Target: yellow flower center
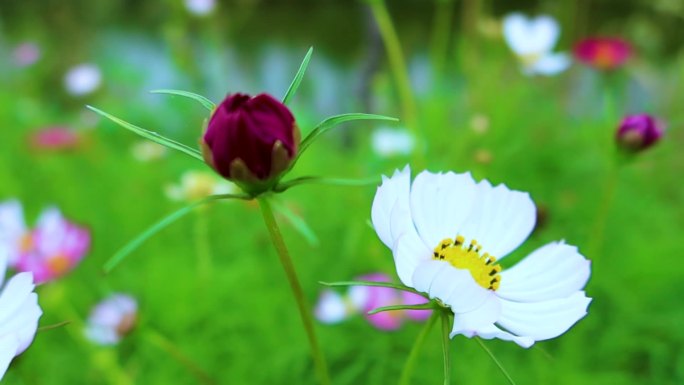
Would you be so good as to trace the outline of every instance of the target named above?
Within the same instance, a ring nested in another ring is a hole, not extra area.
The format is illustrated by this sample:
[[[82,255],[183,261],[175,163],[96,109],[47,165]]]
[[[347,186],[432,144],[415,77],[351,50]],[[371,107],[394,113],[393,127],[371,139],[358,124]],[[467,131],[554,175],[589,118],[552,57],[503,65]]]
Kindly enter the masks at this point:
[[[446,261],[456,268],[468,270],[473,278],[481,287],[491,290],[497,290],[501,281],[500,273],[502,269],[500,265],[495,263],[497,258],[487,253],[480,254],[481,246],[476,240],[471,240],[470,244],[466,247],[464,237],[459,235],[453,240],[449,238],[442,240],[438,246],[434,249],[433,259]]]
[[[58,276],[64,274],[70,269],[71,263],[67,256],[61,254],[57,254],[48,259],[46,263],[48,268],[50,272]]]

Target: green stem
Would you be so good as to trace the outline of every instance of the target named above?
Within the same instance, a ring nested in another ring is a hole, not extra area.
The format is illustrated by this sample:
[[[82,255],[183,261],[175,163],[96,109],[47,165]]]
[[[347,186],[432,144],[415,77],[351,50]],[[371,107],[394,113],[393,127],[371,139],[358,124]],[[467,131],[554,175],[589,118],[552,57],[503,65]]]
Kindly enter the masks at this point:
[[[390,68],[398,90],[404,120],[407,127],[414,135],[416,142],[416,146],[414,164],[422,165],[423,155],[422,140],[420,134],[418,118],[417,106],[411,85],[407,66],[404,57],[399,39],[393,24],[384,0],[369,0],[369,5],[374,18],[376,20],[388,57]]]
[[[305,297],[297,276],[293,263],[275,218],[270,204],[266,197],[258,197],[259,205],[267,228],[270,236],[286,275],[291,289],[297,303],[298,310],[309,341],[311,352],[321,385],[329,385],[331,382],[329,376],[326,362],[315,333],[313,320],[309,310],[310,308]]]
[[[591,238],[587,250],[587,257],[595,260],[602,251],[605,234],[605,229],[617,188],[619,177],[619,170],[617,165],[611,163],[611,168],[606,177],[603,194],[597,212],[594,222],[593,230],[591,234]]]
[[[444,371],[444,385],[449,385],[451,376],[450,359],[450,353],[449,346],[450,348],[449,329],[449,313],[446,311],[441,311],[442,340],[443,349]]]
[[[449,37],[451,36],[453,0],[436,0],[433,27],[431,48],[433,61],[436,72],[441,77],[446,67],[446,63],[449,51]]]
[[[399,385],[409,385],[417,357],[425,342],[427,336],[434,325],[436,320],[439,315],[439,311],[434,311],[416,339],[405,364],[400,377]]]
[[[151,330],[149,330],[144,334],[150,342],[166,352],[174,359],[187,369],[200,383],[207,385],[215,385],[218,383],[213,379],[191,359],[184,353],[175,344],[159,333]]]
[[[482,348],[493,361],[497,366],[510,384],[512,385],[516,385],[516,383],[515,382],[507,371],[491,351],[478,336],[475,339],[479,344]]]

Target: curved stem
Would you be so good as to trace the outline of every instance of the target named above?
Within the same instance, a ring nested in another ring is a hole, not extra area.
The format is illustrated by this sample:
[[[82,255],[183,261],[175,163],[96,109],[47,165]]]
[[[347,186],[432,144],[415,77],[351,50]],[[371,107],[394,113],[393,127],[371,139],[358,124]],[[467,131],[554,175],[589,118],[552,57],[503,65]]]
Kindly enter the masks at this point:
[[[379,31],[387,52],[390,69],[394,78],[398,91],[404,119],[407,127],[412,131],[416,140],[416,146],[414,164],[422,164],[422,140],[420,134],[416,101],[412,91],[408,70],[404,57],[399,39],[393,24],[384,0],[369,0],[369,5],[374,18],[378,25]]]
[[[446,311],[441,312],[442,339],[443,349],[444,371],[444,385],[448,385],[450,383],[451,373],[450,363],[449,336],[449,313]]]
[[[439,315],[439,311],[434,311],[416,339],[405,364],[400,377],[399,385],[409,385],[417,357],[425,341],[427,336],[434,325],[436,320]]]
[[[603,193],[595,220],[591,237],[587,250],[587,257],[595,260],[602,251],[605,234],[605,229],[615,195],[619,178],[619,170],[617,166],[611,164],[611,169],[607,175]]]
[[[315,333],[313,320],[309,310],[310,308],[307,302],[297,276],[292,260],[274,216],[271,206],[266,197],[259,197],[258,200],[261,211],[270,236],[286,275],[291,289],[297,303],[298,310],[309,341],[310,347],[320,384],[327,385],[331,383],[329,376],[326,362]]]

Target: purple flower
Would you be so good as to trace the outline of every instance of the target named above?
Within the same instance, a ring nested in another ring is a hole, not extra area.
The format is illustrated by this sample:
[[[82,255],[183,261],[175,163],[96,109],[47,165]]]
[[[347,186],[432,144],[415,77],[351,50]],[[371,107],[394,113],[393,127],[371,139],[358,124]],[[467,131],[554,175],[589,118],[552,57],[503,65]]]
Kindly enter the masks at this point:
[[[237,93],[228,96],[215,110],[210,120],[202,142],[202,147],[205,161],[225,178],[247,185],[260,185],[276,179],[282,172],[286,170],[297,153],[299,141],[299,132],[293,115],[284,104],[267,94],[260,94],[254,97]]]
[[[79,146],[81,139],[77,132],[67,127],[55,126],[43,128],[31,134],[30,139],[31,146],[40,150],[53,150],[57,151],[62,150],[69,150],[77,148]]]
[[[130,333],[134,328],[137,322],[138,307],[137,302],[133,297],[123,294],[113,294],[99,303],[93,308],[87,321],[85,332],[87,338],[93,342],[100,345],[115,345],[126,335]]]
[[[616,140],[619,146],[623,149],[630,152],[638,152],[647,149],[656,143],[662,136],[664,132],[664,126],[662,122],[655,118],[647,114],[627,115],[621,123],[616,134]]]

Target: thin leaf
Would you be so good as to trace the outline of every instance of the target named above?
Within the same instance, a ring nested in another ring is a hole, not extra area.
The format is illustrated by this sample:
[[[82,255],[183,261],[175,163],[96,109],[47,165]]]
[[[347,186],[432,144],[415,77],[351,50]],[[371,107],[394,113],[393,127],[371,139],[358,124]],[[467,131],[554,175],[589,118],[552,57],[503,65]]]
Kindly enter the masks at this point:
[[[319,246],[319,240],[313,231],[303,218],[297,215],[284,205],[279,203],[272,199],[271,202],[272,206],[289,221],[292,226],[302,235],[311,246]]]
[[[37,331],[38,332],[42,332],[56,329],[67,325],[71,323],[71,321],[64,321],[59,323],[43,326],[38,328]]]
[[[363,186],[374,185],[378,183],[378,178],[354,179],[332,178],[313,176],[304,176],[279,183],[273,190],[277,192],[282,192],[292,187],[307,184],[323,184],[343,186]]]
[[[214,201],[224,199],[241,199],[246,200],[251,198],[245,195],[226,194],[220,195],[213,195],[193,203],[178,210],[165,217],[147,229],[125,245],[119,250],[105,263],[104,268],[105,273],[109,273],[120,263],[148,239],[177,220],[190,212],[195,208],[201,205]]]
[[[283,98],[283,103],[287,104],[297,91],[306,71],[313,52],[313,47],[310,47],[301,64],[297,72]]]
[[[369,315],[371,315],[386,311],[407,310],[430,310],[434,309],[434,304],[430,303],[423,303],[425,304],[407,305],[393,305],[381,307],[376,308],[366,313]]]
[[[479,344],[494,362],[506,378],[511,385],[516,385],[515,381],[512,378],[507,371],[499,361],[484,343],[480,338],[476,337],[475,336],[475,340],[477,340]]]
[[[161,89],[157,90],[153,90],[149,92],[159,94],[164,94],[175,95],[184,97],[192,99],[200,103],[211,112],[213,112],[217,105],[207,98],[201,95],[187,91],[170,89]]]
[[[360,286],[385,287],[410,292],[421,295],[423,294],[412,288],[403,285],[386,282],[364,281],[350,281],[328,282],[319,281],[319,283],[325,286],[334,287]]]
[[[351,121],[360,120],[367,120],[398,121],[398,119],[381,115],[360,113],[348,113],[329,117],[321,122],[311,131],[301,143],[300,148],[298,153],[298,157],[320,136],[332,128],[340,124]]]
[[[111,120],[121,126],[145,138],[153,141],[157,143],[186,154],[204,163],[203,157],[199,150],[190,147],[186,145],[165,137],[155,132],[143,129],[96,108],[88,105],[86,107],[94,112]]]

